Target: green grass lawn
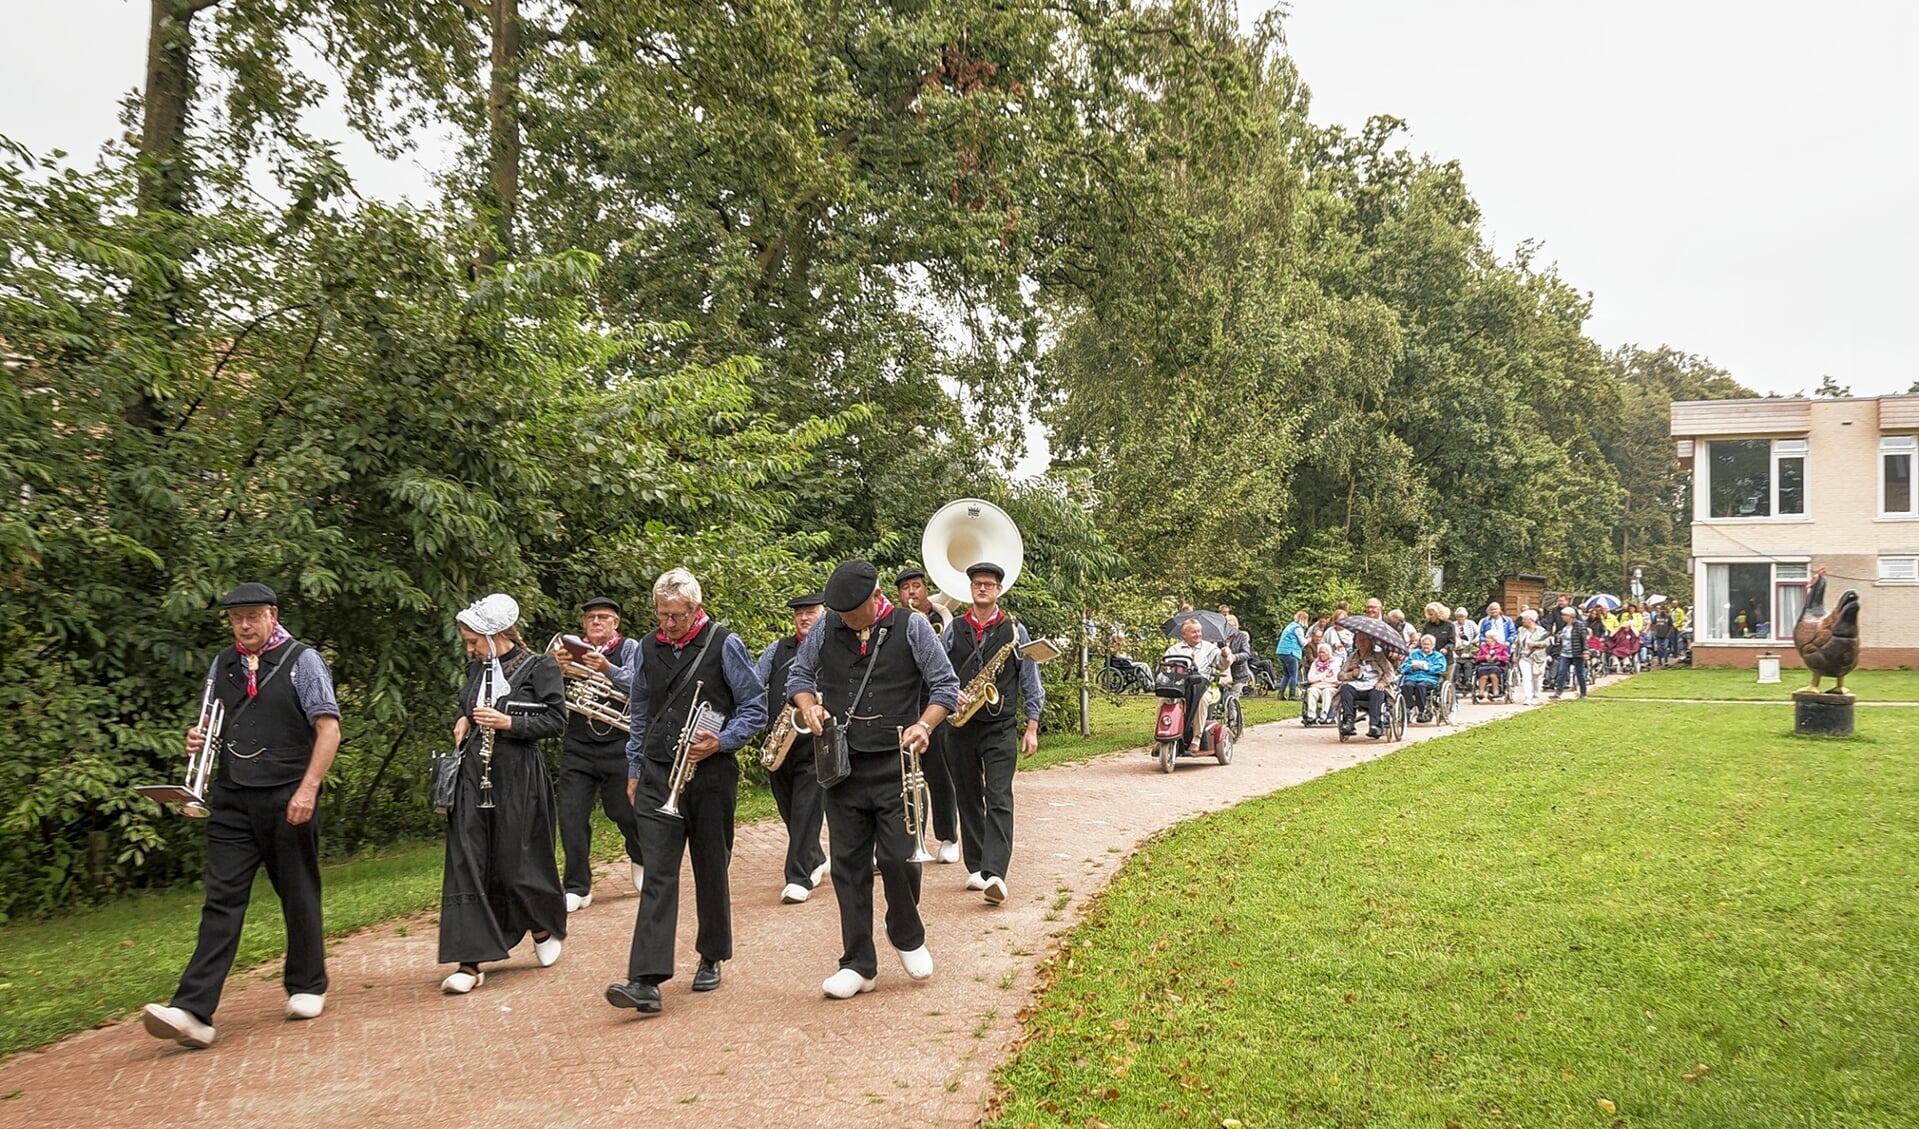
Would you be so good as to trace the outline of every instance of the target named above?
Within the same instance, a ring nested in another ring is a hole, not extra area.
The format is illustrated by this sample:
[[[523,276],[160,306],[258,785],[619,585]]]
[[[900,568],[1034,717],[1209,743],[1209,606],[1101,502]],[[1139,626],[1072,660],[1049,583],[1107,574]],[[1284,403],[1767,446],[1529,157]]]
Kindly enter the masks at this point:
[[[1790,719],[1765,711],[1602,700],[1553,707],[1428,743],[1177,827],[1143,847],[1060,946],[1015,1061],[1000,1071],[995,1125],[1145,1126],[1230,1124],[1374,1127],[1587,1126],[1601,1127],[1913,1126],[1919,1065],[1919,714],[1878,709],[1851,742],[1791,738]]]
[[[97,909],[49,920],[0,927],[0,1056],[35,1047],[169,998],[194,946],[201,901],[198,885],[123,899]],[[444,845],[437,841],[396,848],[378,855],[324,867],[324,914],[329,934],[336,936],[438,907]],[[1135,696],[1116,703],[1095,695],[1093,705],[1094,736],[1043,737],[1041,751],[1022,765],[1028,771],[1151,742],[1152,698]],[[262,875],[256,886],[234,973],[239,978],[285,952],[278,900]],[[770,792],[762,786],[741,788],[737,819],[746,822],[777,817]],[[595,858],[612,861],[625,857],[617,831],[603,816],[595,815]],[[1249,723],[1284,715],[1294,704],[1253,700],[1246,704]],[[431,979],[435,971],[422,968],[421,976]]]
[[[1675,668],[1645,672],[1593,692],[1599,697],[1645,699],[1705,699],[1789,702],[1792,692],[1810,685],[1809,671],[1784,669],[1779,684],[1758,685],[1755,670],[1748,668]],[[1862,706],[1877,701],[1919,702],[1919,670],[1861,670],[1847,677],[1847,689],[1855,693]],[[1833,685],[1830,679],[1821,680],[1827,690]]]

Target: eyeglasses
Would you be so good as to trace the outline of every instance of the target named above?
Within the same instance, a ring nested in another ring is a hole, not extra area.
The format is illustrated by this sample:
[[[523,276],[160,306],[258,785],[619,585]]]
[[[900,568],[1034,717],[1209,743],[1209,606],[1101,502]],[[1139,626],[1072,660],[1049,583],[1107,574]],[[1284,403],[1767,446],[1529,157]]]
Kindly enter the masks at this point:
[[[682,622],[694,618],[695,612],[690,609],[678,612],[671,612],[664,609],[656,608],[656,614],[658,619],[663,622]]]

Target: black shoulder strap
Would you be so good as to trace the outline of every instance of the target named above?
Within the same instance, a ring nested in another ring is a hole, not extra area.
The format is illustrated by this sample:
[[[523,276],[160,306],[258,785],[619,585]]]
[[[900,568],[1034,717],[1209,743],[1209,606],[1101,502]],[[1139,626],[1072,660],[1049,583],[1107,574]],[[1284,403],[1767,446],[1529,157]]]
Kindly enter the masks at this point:
[[[890,627],[880,627],[876,633],[866,672],[854,694],[849,701],[846,722],[837,723],[843,725],[850,721],[877,665],[878,655],[890,631]]]
[[[718,623],[713,623],[706,639],[690,662],[674,674],[673,678],[677,683],[660,705],[658,713],[663,715],[669,707],[673,705],[687,688],[686,674],[698,668],[708,649],[723,629]]]
[[[247,698],[235,711],[227,721],[228,726],[235,723],[246,713],[258,698],[258,691],[263,691],[284,670],[290,669],[297,661],[301,653],[308,648],[297,640],[289,641],[287,654],[270,670],[265,678],[258,681],[256,685],[256,694]]]

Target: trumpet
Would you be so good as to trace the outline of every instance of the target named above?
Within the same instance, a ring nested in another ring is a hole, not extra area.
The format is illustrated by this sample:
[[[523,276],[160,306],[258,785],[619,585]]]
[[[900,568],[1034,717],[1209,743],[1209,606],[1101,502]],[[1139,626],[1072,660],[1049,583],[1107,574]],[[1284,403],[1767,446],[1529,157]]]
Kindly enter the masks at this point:
[[[668,776],[667,799],[656,811],[676,818],[680,817],[678,801],[687,783],[693,776],[697,766],[691,759],[691,746],[701,732],[718,732],[720,725],[720,716],[709,703],[699,700],[704,682],[696,682],[693,689],[688,718],[678,738],[675,754]]]
[[[189,753],[185,781],[179,785],[148,785],[135,787],[136,791],[162,804],[178,804],[180,813],[191,818],[206,818],[209,814],[206,798],[208,784],[222,739],[226,711],[224,702],[216,698],[214,677],[209,676],[205,684],[201,711],[196,726],[204,741],[198,753]]]
[[[770,772],[781,768],[800,731],[804,727],[799,706],[778,711],[774,723],[763,744],[760,755],[760,764]]]
[[[909,748],[904,739],[904,727],[896,729],[901,755],[903,816],[907,832],[915,844],[915,851],[908,861],[918,863],[930,862],[934,857],[924,849],[924,832],[927,814],[928,795],[920,751]]]

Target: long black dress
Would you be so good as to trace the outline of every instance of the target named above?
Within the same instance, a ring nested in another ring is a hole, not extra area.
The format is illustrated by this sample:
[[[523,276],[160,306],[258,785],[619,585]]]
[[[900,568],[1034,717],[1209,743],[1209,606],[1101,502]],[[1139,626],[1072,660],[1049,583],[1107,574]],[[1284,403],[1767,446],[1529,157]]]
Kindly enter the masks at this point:
[[[537,741],[561,736],[566,724],[563,681],[554,659],[516,646],[500,659],[509,682],[508,704],[495,707],[514,716],[512,730],[496,731],[491,762],[493,809],[481,809],[481,733],[472,716],[486,662],[469,661],[461,703],[469,728],[454,807],[449,811],[440,921],[439,961],[472,964],[504,960],[527,933],[548,932],[563,939],[567,914],[555,852],[555,822],[552,783]]]

